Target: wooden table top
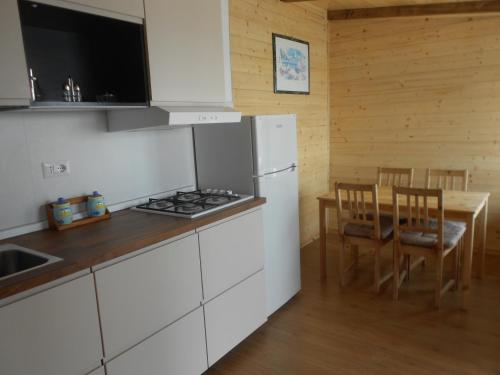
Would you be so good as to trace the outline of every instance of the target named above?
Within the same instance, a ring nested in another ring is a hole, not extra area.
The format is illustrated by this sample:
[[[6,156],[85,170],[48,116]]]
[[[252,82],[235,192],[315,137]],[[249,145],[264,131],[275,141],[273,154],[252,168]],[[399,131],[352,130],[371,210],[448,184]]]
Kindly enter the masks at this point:
[[[447,191],[445,189],[443,199],[445,212],[458,215],[469,214],[477,215],[482,208],[489,197],[490,193],[486,192],[479,192]],[[379,205],[381,210],[392,210],[392,187],[383,186],[379,188]],[[318,197],[318,200],[328,203],[330,205],[336,204],[335,192],[330,192]],[[404,208],[406,205],[406,200],[402,196],[399,204]],[[430,200],[428,205],[431,206]]]

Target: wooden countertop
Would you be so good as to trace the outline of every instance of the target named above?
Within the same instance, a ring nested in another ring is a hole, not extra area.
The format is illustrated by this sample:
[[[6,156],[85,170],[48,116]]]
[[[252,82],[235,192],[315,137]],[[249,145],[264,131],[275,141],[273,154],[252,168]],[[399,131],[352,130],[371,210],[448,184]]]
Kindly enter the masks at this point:
[[[110,220],[61,232],[50,230],[44,230],[2,240],[0,244],[14,244],[60,257],[62,261],[0,281],[0,299],[8,297],[102,263],[174,237],[259,206],[265,204],[266,198],[256,198],[197,219],[187,219],[128,210],[114,212]]]

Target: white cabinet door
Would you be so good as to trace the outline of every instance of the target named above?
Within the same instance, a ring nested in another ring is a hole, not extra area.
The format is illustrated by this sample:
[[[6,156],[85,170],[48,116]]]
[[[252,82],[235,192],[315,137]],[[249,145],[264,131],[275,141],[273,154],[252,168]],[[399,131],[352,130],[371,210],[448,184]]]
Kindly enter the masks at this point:
[[[0,308],[0,373],[16,375],[79,375],[86,374],[99,366],[102,355],[102,349],[95,291],[92,275],[88,275],[11,304]]]
[[[265,293],[264,272],[261,271],[208,303],[204,307],[205,313],[207,344],[209,366],[211,366],[234,347],[259,327],[266,322]]]
[[[98,10],[108,11],[128,16],[131,16],[140,18],[144,18],[144,5],[143,0],[39,0],[39,2],[62,7],[79,11],[86,11],[90,13],[95,13],[99,14]],[[86,7],[94,8],[97,12],[80,7],[80,5]]]
[[[199,237],[203,280],[204,298],[206,302],[264,267],[264,251],[263,232],[262,211],[260,209],[199,232]]]
[[[29,105],[30,101],[28,75],[21,30],[20,19],[17,0],[1,0],[0,5],[0,106],[14,106]]]
[[[146,28],[151,86],[151,101],[155,104],[197,103],[211,105],[232,105],[229,35],[229,19],[228,0],[145,0]]]
[[[180,320],[149,338],[143,342],[106,364],[107,375],[164,375],[168,374],[183,375],[194,375],[203,373],[207,368],[206,345],[205,341],[204,322],[202,309],[201,307]]]
[[[124,351],[199,306],[202,299],[202,294],[198,242],[196,234],[155,249],[96,272],[95,276],[102,328],[105,357],[110,358]]]

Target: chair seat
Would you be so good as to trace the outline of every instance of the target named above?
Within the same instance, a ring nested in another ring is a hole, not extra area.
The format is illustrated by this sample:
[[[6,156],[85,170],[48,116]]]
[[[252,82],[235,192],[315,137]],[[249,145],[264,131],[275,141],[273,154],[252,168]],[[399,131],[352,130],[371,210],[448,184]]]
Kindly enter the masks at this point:
[[[374,229],[372,225],[356,224],[350,223],[345,225],[344,230],[344,234],[349,236],[367,238],[374,238]],[[380,218],[380,223],[381,239],[386,239],[390,237],[393,231],[393,226],[392,217],[381,215]]]
[[[437,239],[437,235],[433,233],[411,232],[401,232],[400,237],[401,243],[406,245],[423,247],[432,248],[436,246],[438,241]],[[466,231],[466,224],[461,222],[449,221],[445,220],[444,224],[443,243],[444,249],[447,249],[455,247],[460,239]],[[432,228],[437,228],[437,220],[430,220],[428,225]]]

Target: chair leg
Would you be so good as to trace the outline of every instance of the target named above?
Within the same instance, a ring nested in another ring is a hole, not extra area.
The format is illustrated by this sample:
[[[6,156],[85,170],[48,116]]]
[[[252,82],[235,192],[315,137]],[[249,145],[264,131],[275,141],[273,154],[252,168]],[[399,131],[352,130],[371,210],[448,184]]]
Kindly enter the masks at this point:
[[[458,243],[457,248],[454,250],[456,251],[455,258],[455,286],[454,290],[460,290],[461,283],[462,277],[462,263],[463,241],[463,237]]]
[[[443,270],[444,260],[442,256],[438,254],[437,261],[436,279],[435,294],[435,307],[439,309],[440,308],[441,298],[441,293],[443,277]]]
[[[399,296],[400,274],[400,263],[401,259],[399,250],[396,244],[394,245],[393,256],[393,300],[397,300]]]
[[[381,251],[380,247],[376,247],[375,250],[374,274],[374,289],[377,294],[381,293],[380,292],[381,269],[381,262],[380,255]]]
[[[344,265],[344,261],[345,243],[345,239],[344,241],[343,239],[341,248],[339,249],[338,266],[338,270],[339,284],[341,288],[344,287],[344,269],[345,269]]]
[[[458,243],[454,250],[455,252],[453,259],[453,269],[454,277],[455,281],[453,289],[455,292],[458,288],[458,284],[460,269],[459,262],[460,262],[459,258],[460,254],[460,243]]]
[[[411,257],[410,255],[406,255],[405,257],[405,261],[406,261],[405,267],[407,271],[406,280],[408,281],[410,280],[411,266]]]
[[[357,245],[351,245],[353,259],[354,261],[354,266],[357,270],[359,263],[359,246]]]

